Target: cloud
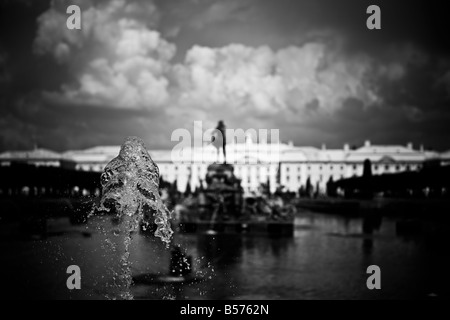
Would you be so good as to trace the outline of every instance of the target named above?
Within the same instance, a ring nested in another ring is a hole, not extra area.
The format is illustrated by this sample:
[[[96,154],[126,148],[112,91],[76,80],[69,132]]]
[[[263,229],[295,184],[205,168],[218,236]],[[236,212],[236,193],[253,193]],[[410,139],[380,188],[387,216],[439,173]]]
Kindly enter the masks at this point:
[[[179,34],[181,30],[181,27],[177,25],[173,26],[171,26],[165,29],[163,33],[164,37],[167,38],[176,38]]]
[[[176,73],[180,83],[181,100],[190,105],[196,105],[208,108],[232,106],[234,112],[251,112],[255,115],[275,115],[290,109],[301,110],[310,109],[311,102],[315,101],[316,108],[324,112],[332,112],[341,107],[343,101],[352,97],[360,99],[366,105],[378,103],[382,100],[377,94],[370,77],[376,66],[373,61],[364,56],[348,59],[338,53],[334,52],[325,43],[311,42],[299,47],[294,46],[274,51],[268,47],[254,48],[236,44],[220,48],[212,48],[196,46],[187,52],[184,64],[177,66]]]
[[[63,85],[60,92],[47,92],[46,97],[52,100],[65,101],[72,103],[102,106],[107,105],[120,108],[144,108],[161,106],[168,101],[168,81],[166,74],[170,61],[175,53],[175,46],[163,39],[158,31],[150,29],[152,19],[157,19],[158,15],[156,7],[150,2],[126,2],[122,0],[115,0],[88,7],[82,13],[82,31],[69,30],[65,28],[66,14],[54,6],[38,18],[39,27],[34,46],[36,54],[51,54],[58,62],[69,66],[77,76],[77,82]]]
[[[288,110],[311,110],[311,103],[314,102],[316,112],[335,112],[347,98],[359,99],[367,107],[382,102],[382,98],[377,92],[377,77],[385,77],[392,81],[401,79],[406,71],[401,64],[380,64],[365,53],[348,57],[338,48],[325,40],[311,40],[302,45],[273,50],[267,46],[251,47],[239,43],[217,48],[196,45],[187,51],[183,62],[176,64],[172,62],[177,47],[162,37],[160,32],[156,30],[160,13],[152,2],[126,2],[122,0],[113,0],[94,5],[83,1],[82,31],[64,29],[66,16],[63,6],[54,6],[38,18],[39,29],[35,42],[35,52],[39,54],[50,54],[60,63],[69,67],[76,75],[76,81],[62,85],[59,92],[45,92],[47,99],[65,103],[135,109],[186,108],[212,111],[225,107],[232,108],[236,114],[251,114],[261,117],[273,116]],[[235,4],[224,6],[221,2],[207,8],[210,16],[217,16],[210,12],[230,12],[243,9]]]
[[[200,13],[196,14],[191,24],[194,28],[199,29],[207,27],[207,26],[215,23],[219,23],[227,21],[242,21],[248,18],[248,13],[251,12],[251,6],[250,1],[246,0],[230,0],[226,1],[219,1],[215,2],[208,6],[202,6],[206,9],[201,10]]]
[[[181,59],[173,60],[178,48],[175,42],[185,34],[186,20],[160,25],[165,13],[151,1],[104,0],[95,2],[83,0],[78,2],[82,10],[82,31],[69,30],[65,27],[67,15],[65,11],[68,1],[53,2],[50,8],[38,18],[38,30],[34,42],[34,53],[38,56],[50,56],[68,76],[57,89],[47,89],[43,94],[44,100],[39,108],[23,105],[22,109],[30,108],[36,117],[44,113],[48,119],[54,111],[38,109],[45,105],[65,110],[54,114],[61,119],[68,110],[77,110],[77,121],[86,124],[86,132],[79,133],[81,126],[64,122],[55,131],[46,130],[48,136],[61,132],[67,127],[69,145],[82,145],[82,141],[105,143],[109,138],[127,134],[145,135],[155,145],[169,145],[171,131],[177,128],[191,128],[193,120],[204,120],[206,127],[221,119],[231,126],[243,128],[282,128],[282,138],[305,137],[309,131],[308,143],[313,140],[339,139],[344,133],[329,132],[327,128],[353,133],[367,129],[360,118],[370,117],[379,123],[385,120],[375,116],[379,111],[383,116],[395,111],[397,123],[423,123],[426,119],[426,112],[414,101],[407,101],[396,108],[380,108],[393,103],[388,94],[403,86],[414,68],[418,70],[428,63],[429,57],[412,45],[384,48],[375,54],[348,48],[348,41],[338,30],[318,29],[305,31],[292,46],[253,46],[237,43],[218,46],[196,44],[183,51]],[[221,16],[229,19],[236,11],[243,15],[251,9],[228,1],[226,7],[205,6],[199,14],[207,14],[201,24],[221,26]],[[361,117],[354,120],[362,123],[350,124],[355,117]],[[445,75],[441,84],[449,83]],[[371,131],[376,129],[376,124],[371,124]],[[116,114],[108,119],[108,113]],[[193,20],[199,15],[191,14]]]
[[[29,131],[28,125],[17,119],[9,115],[3,115],[0,118],[0,126],[1,130],[0,141],[0,150],[10,149],[31,148],[32,146],[30,137],[28,133]]]
[[[443,72],[443,73],[436,81],[434,85],[436,88],[444,90],[446,93],[446,97],[449,101],[450,99],[450,69],[448,69]],[[450,64],[450,62],[446,62],[449,64]]]
[[[2,88],[8,84],[11,80],[11,76],[9,71],[7,67],[8,57],[8,53],[1,48],[0,49],[0,88]]]

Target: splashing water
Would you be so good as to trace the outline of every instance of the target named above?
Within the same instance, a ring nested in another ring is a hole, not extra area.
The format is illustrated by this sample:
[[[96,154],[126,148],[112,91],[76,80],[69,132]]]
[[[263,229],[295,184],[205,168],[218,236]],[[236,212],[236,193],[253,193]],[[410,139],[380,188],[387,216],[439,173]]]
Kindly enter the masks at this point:
[[[147,223],[144,219],[144,210],[148,210],[152,213],[157,229],[154,235],[158,237],[165,243],[168,249],[173,232],[169,222],[171,214],[160,198],[159,191],[159,170],[157,166],[151,158],[142,140],[137,137],[128,137],[122,145],[118,156],[109,162],[106,166],[101,176],[102,194],[100,202],[99,210],[111,211],[112,208],[117,218],[125,223],[127,233],[124,242],[125,248],[125,252],[120,261],[122,272],[121,279],[129,290],[121,296],[123,299],[133,299],[129,291],[132,281],[129,258],[129,248],[132,233],[136,231],[141,222]]]
[[[162,241],[169,245],[173,232],[171,229],[169,221],[171,214],[162,201],[159,194],[159,170],[157,166],[153,161],[148,153],[142,140],[137,137],[128,137],[121,147],[119,155],[107,164],[101,177],[102,193],[102,197],[100,203],[100,208],[109,211],[112,204],[119,216],[125,215],[129,217],[138,216],[138,222],[142,220],[144,207],[148,208],[153,214],[155,218],[154,222],[158,226],[154,236],[160,237]]]

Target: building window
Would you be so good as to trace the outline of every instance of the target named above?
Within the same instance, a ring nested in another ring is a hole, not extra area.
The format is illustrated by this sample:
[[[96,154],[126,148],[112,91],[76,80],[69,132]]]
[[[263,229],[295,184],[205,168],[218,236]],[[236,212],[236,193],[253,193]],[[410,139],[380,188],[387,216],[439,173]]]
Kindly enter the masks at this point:
[[[341,166],[341,170],[344,170],[344,166]]]
[[[297,179],[299,183],[301,180],[301,176],[296,177],[299,179]]]
[[[385,170],[389,170],[389,165],[385,165]]]
[[[307,166],[307,170],[310,170],[310,166]]]
[[[330,170],[333,170],[333,165],[330,165]]]
[[[319,170],[322,170],[322,166],[319,166]]]
[[[411,170],[410,165],[406,165],[406,170],[409,171]]]
[[[400,165],[396,165],[396,170],[399,171],[400,169]]]
[[[378,170],[378,165],[375,165],[374,168],[374,170]]]
[[[357,168],[357,166],[355,165],[353,165],[353,169],[356,170]]]

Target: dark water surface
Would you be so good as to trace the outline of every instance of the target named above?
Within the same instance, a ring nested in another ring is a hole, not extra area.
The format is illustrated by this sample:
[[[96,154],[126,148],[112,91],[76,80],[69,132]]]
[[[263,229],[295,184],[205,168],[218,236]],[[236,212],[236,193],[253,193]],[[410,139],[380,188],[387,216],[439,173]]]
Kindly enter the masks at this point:
[[[371,299],[448,298],[450,294],[448,236],[450,231],[448,224],[425,221],[415,221],[400,230],[395,219],[384,218],[366,219],[358,218],[350,219],[339,216],[305,212],[297,215],[295,233],[292,238],[275,238],[256,236],[190,234],[184,235],[176,234],[173,243],[178,243],[192,256],[195,273],[202,281],[185,285],[135,285],[130,289],[135,299]],[[2,278],[2,296],[14,299],[30,298],[35,299],[93,299],[118,298],[125,288],[121,287],[119,262],[123,249],[123,233],[120,226],[112,223],[110,217],[93,217],[84,225],[71,225],[68,218],[51,219],[46,221],[48,236],[44,239],[30,239],[16,236],[14,224],[2,225],[0,243]],[[160,240],[150,235],[135,233],[130,246],[131,274],[153,273],[168,274],[170,252]],[[366,286],[366,268],[373,263],[381,268],[381,290],[368,290]],[[69,265],[78,265],[81,269],[81,290],[67,290],[66,281],[69,275],[65,271]]]

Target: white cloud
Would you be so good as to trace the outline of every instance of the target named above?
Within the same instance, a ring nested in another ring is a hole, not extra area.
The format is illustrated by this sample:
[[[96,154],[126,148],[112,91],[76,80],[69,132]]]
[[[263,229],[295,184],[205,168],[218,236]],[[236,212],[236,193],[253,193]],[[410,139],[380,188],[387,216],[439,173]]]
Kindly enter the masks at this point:
[[[45,93],[48,98],[60,102],[69,102],[73,104],[98,105],[116,108],[149,109],[164,108],[170,115],[189,110],[190,114],[200,115],[220,113],[225,108],[231,108],[234,116],[251,115],[258,117],[290,117],[288,110],[303,110],[314,101],[317,106],[315,112],[333,113],[346,99],[355,98],[367,106],[383,101],[377,93],[375,77],[386,76],[391,79],[400,79],[405,73],[401,65],[386,66],[375,63],[369,56],[361,54],[349,58],[338,49],[321,40],[305,42],[302,46],[292,46],[275,51],[266,46],[254,48],[240,44],[232,44],[219,48],[194,46],[187,51],[184,62],[176,64],[172,62],[177,47],[163,38],[157,28],[160,13],[153,2],[112,0],[93,6],[86,2],[83,10],[81,33],[64,28],[66,16],[64,6],[51,8],[38,19],[38,34],[35,40],[35,52],[53,55],[57,61],[68,66],[76,77],[76,81],[62,85],[60,91]]]
[[[178,76],[183,77],[181,89],[182,97],[184,101],[196,102],[209,107],[229,105],[238,110],[243,108],[252,110],[258,114],[264,114],[273,115],[290,107],[302,109],[311,101],[318,100],[321,111],[330,112],[340,107],[343,101],[351,97],[359,99],[367,105],[380,102],[380,98],[376,93],[367,79],[374,67],[371,61],[363,57],[351,60],[347,60],[336,52],[328,52],[328,48],[325,44],[310,42],[301,47],[290,47],[273,52],[269,47],[252,48],[241,45],[231,45],[221,48],[194,47],[187,52],[185,65],[178,67]]]
[[[192,26],[197,29],[201,29],[207,27],[212,24],[231,20],[238,21],[242,21],[249,18],[248,16],[250,5],[250,1],[246,0],[234,0],[220,1],[212,3],[207,0],[199,6],[197,3],[197,6],[199,12],[193,16],[195,17],[190,21]]]
[[[66,16],[64,11],[59,11],[55,8],[50,9],[39,18],[39,29],[35,44],[35,51],[41,54],[48,53],[53,54],[57,61],[73,67],[74,72],[78,74],[77,83],[63,86],[61,92],[46,93],[49,98],[67,98],[71,103],[100,105],[121,108],[144,108],[161,106],[167,103],[169,97],[168,88],[169,82],[165,75],[170,67],[169,62],[175,54],[175,46],[160,37],[160,33],[149,28],[149,19],[157,17],[156,7],[150,2],[141,2],[127,3],[121,0],[114,0],[95,7],[89,7],[82,13],[82,31],[78,32],[64,28]],[[81,70],[75,69],[81,65]]]

